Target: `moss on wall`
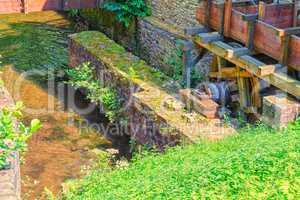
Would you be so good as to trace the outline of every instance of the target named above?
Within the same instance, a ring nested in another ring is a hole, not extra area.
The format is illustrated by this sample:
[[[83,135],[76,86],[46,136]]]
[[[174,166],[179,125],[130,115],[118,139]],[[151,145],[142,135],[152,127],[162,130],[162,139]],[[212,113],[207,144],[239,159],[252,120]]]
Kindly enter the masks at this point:
[[[70,38],[80,45],[85,47],[94,56],[99,59],[108,64],[123,74],[127,78],[134,82],[140,83],[143,82],[147,82],[150,84],[155,84],[161,87],[167,82],[172,80],[162,73],[155,69],[147,65],[146,62],[140,59],[132,54],[127,52],[124,48],[108,38],[103,33],[95,31],[88,31],[71,35]]]
[[[137,31],[135,22],[132,22],[128,28],[126,27],[115,19],[115,14],[113,13],[100,8],[91,8],[89,9],[82,9],[80,12],[81,16],[86,20],[87,20],[89,24],[91,29],[96,30],[103,32],[111,38],[117,42],[121,44],[133,52],[136,48],[136,31]]]
[[[89,31],[71,35],[71,44],[70,48],[71,54],[71,66],[75,66],[84,62],[90,61],[95,64],[97,70],[110,74],[109,82],[114,84],[117,90],[120,89],[123,96],[132,95],[133,98],[125,98],[133,101],[134,112],[129,113],[133,125],[143,124],[150,121],[155,124],[153,132],[158,131],[160,135],[166,136],[166,138],[179,137],[184,140],[191,141],[196,141],[200,137],[221,138],[229,134],[233,134],[234,130],[229,127],[220,127],[220,122],[214,121],[210,122],[200,115],[195,113],[191,114],[186,111],[182,103],[176,99],[176,84],[167,76],[146,64],[147,63],[130,53],[100,32],[93,31]],[[140,88],[132,93],[127,93],[128,87],[136,86]],[[138,138],[144,132],[148,134],[147,127],[144,131],[136,133]],[[138,114],[137,121],[134,120]]]

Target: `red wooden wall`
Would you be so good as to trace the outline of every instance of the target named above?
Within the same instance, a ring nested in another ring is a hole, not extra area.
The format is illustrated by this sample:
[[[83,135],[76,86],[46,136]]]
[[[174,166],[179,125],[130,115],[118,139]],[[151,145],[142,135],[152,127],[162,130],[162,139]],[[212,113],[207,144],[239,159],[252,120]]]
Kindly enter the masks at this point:
[[[0,0],[0,13],[18,13],[22,11],[22,0]]]
[[[24,11],[24,7],[26,4],[27,12],[31,12],[49,10],[65,10],[75,8],[91,8],[96,7],[96,5],[101,1],[97,0],[0,0],[0,14],[11,13],[19,13]]]
[[[256,21],[254,29],[254,47],[257,51],[265,54],[277,60],[281,59],[280,58],[280,49],[282,41],[278,34],[281,29],[279,28],[287,28],[292,26],[292,13],[293,7],[290,5],[282,5],[277,7],[272,5],[266,5],[265,7],[264,16],[262,16]],[[249,7],[241,7],[233,8],[231,17],[230,26],[230,37],[245,44],[247,33],[247,22],[242,19],[242,15],[255,13],[257,9],[251,6]],[[290,40],[289,44],[288,61],[288,65],[300,71],[300,36],[293,35]],[[220,18],[217,13],[218,7],[217,3],[213,3],[210,10],[211,14],[209,19],[210,27],[218,31],[220,27]],[[205,24],[205,13],[206,11],[202,4],[197,11],[197,18],[200,23]]]

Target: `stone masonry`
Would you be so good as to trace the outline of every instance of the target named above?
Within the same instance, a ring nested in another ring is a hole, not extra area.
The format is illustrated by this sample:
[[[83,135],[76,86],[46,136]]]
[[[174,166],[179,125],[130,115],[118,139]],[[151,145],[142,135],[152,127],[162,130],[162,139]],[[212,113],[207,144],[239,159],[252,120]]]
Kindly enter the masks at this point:
[[[21,187],[20,182],[21,184],[20,175],[20,171],[19,158],[18,153],[16,153],[14,158],[10,158],[10,169],[0,170],[0,200],[18,200],[20,199]]]
[[[19,160],[19,154],[15,153],[13,157],[9,158],[10,166],[8,169],[0,170],[0,200],[18,200],[20,199],[21,189],[20,167]],[[8,106],[12,105],[13,100],[10,98],[10,94],[9,93],[5,88],[1,87],[0,90],[0,109],[4,107],[4,106]]]
[[[285,126],[290,122],[295,120],[299,115],[299,110],[300,106],[298,102],[290,98],[285,94],[281,93],[277,94],[263,97],[263,107],[262,120],[267,124],[274,128],[281,128]]]
[[[191,114],[186,111],[183,106],[174,95],[170,94],[170,89],[164,87],[170,80],[165,76],[158,79],[154,70],[143,61],[127,52],[121,47],[106,37],[101,32],[90,31],[72,35],[69,43],[70,57],[70,66],[73,67],[77,66],[84,62],[89,62],[96,67],[97,77],[104,86],[109,86],[116,89],[119,96],[123,97],[125,101],[123,108],[126,108],[125,116],[128,120],[130,129],[129,134],[141,144],[153,144],[158,147],[168,145],[172,146],[180,141],[189,142],[195,141],[202,137],[213,139],[220,139],[228,135],[236,133],[231,127],[226,127],[221,124],[219,120],[213,121],[208,120],[196,113]],[[137,70],[138,75],[132,76],[128,69],[131,65],[132,70]]]
[[[198,24],[195,13],[196,13],[196,8],[197,8],[199,4],[199,0],[148,0],[148,3],[151,5],[152,9],[152,16],[153,16],[159,19],[163,22],[168,24],[182,28],[186,28],[188,26],[193,26]]]
[[[143,19],[139,21],[138,32],[139,56],[145,60],[153,66],[157,67],[168,75],[172,75],[174,70],[174,65],[182,63],[182,60],[180,54],[181,49],[180,44],[184,38],[183,31],[179,30],[172,26],[162,23],[156,18],[152,17],[148,17]]]

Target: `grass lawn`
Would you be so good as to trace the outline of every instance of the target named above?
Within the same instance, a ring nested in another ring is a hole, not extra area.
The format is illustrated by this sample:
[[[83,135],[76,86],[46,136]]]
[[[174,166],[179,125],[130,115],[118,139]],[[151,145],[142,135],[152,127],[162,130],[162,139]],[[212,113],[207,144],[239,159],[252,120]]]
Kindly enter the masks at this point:
[[[78,182],[72,183],[65,198],[74,200],[115,199],[300,199],[300,119],[292,124],[285,130],[277,131],[261,126],[254,128],[247,128],[242,131],[240,135],[229,137],[222,141],[216,142],[203,141],[196,144],[184,147],[177,147],[169,150],[163,154],[148,154],[136,159],[126,168],[114,170],[98,171],[93,171],[89,176]]]

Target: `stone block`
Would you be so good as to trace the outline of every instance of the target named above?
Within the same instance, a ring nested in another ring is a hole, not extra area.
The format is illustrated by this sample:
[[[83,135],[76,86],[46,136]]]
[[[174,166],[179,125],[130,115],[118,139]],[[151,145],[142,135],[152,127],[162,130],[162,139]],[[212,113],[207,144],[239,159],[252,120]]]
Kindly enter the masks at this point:
[[[262,119],[265,123],[274,128],[281,128],[285,126],[290,122],[296,119],[299,115],[299,102],[288,97],[284,94],[275,94],[277,95],[272,95],[263,97],[263,108]]]
[[[181,99],[184,103],[185,103],[187,107],[201,114],[210,119],[218,118],[218,113],[219,105],[211,99],[199,99],[195,96],[192,93],[190,89],[184,89],[179,91]]]

